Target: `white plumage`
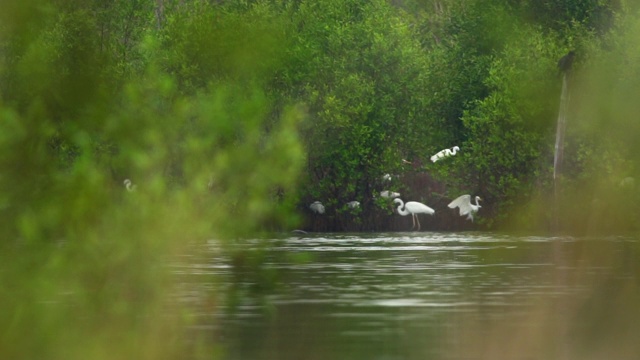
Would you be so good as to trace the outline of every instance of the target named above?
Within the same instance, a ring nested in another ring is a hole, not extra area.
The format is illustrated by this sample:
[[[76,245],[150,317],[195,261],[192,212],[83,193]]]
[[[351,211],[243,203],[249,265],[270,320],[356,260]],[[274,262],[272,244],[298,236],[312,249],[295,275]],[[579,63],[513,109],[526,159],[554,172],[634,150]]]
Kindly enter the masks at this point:
[[[309,206],[311,210],[315,213],[322,214],[324,214],[325,210],[325,208],[323,204],[319,201],[315,201]]]
[[[466,194],[459,197],[452,201],[448,206],[449,208],[453,209],[457,207],[459,208],[459,213],[461,217],[466,215],[469,220],[473,221],[473,215],[478,211],[481,206],[479,205],[479,201],[483,199],[478,196],[475,197],[476,204],[472,204],[470,195]]]
[[[360,206],[360,202],[356,201],[351,201],[347,203],[348,207],[354,209],[359,207]]]
[[[389,190],[385,190],[380,192],[380,196],[384,198],[396,198],[400,196],[401,194],[397,192],[387,191]]]
[[[417,230],[420,230],[420,224],[418,219],[417,214],[423,213],[431,215],[435,214],[435,210],[422,203],[411,201],[404,203],[400,198],[394,199],[394,203],[399,204],[397,210],[399,214],[405,216],[411,214],[413,222],[412,231],[417,222]]]
[[[444,149],[434,155],[430,158],[433,163],[434,161],[434,163],[439,160],[455,155],[460,149],[458,146],[455,146],[450,149]]]
[[[132,184],[131,180],[129,179],[125,179],[123,183],[125,186],[127,191],[132,192],[133,192],[136,190],[137,186]]]

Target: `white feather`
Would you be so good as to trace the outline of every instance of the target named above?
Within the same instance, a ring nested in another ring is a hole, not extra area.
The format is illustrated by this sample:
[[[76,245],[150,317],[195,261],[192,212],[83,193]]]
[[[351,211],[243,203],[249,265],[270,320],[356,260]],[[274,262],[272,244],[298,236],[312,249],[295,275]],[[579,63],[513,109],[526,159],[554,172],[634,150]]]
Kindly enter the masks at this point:
[[[319,201],[315,201],[309,206],[311,210],[315,213],[322,214],[324,214],[325,210],[325,208],[323,204]]]
[[[385,190],[380,192],[380,196],[384,198],[396,198],[401,196],[401,194],[397,192],[387,191],[389,190]]]
[[[395,204],[398,204],[397,210],[399,214],[405,216],[411,214],[413,223],[412,230],[416,227],[417,223],[417,229],[420,230],[420,226],[419,219],[417,215],[421,213],[432,215],[436,212],[433,209],[422,203],[410,201],[405,204],[401,199],[397,198],[393,200]]]
[[[480,207],[481,207],[477,201],[482,200],[479,196],[475,196],[476,204],[472,204],[470,195],[466,194],[458,197],[450,203],[448,205],[449,208],[453,209],[457,207],[459,208],[459,213],[461,217],[467,215],[467,219],[474,221],[473,220],[473,215],[478,211]]]
[[[347,203],[348,207],[349,207],[353,209],[358,208],[360,206],[360,202],[356,201],[351,201]]]
[[[434,155],[430,158],[433,163],[434,161],[434,163],[439,160],[455,155],[460,149],[458,146],[455,146],[450,149],[444,149]]]

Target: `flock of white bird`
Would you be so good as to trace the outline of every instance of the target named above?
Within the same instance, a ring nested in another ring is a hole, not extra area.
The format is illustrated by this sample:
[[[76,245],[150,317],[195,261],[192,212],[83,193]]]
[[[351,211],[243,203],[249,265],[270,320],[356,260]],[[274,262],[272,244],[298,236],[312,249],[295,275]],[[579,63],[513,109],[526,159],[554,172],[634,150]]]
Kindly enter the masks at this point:
[[[392,201],[398,205],[397,211],[401,216],[411,215],[413,224],[411,230],[415,229],[420,230],[420,224],[418,214],[434,215],[435,211],[434,209],[422,203],[414,201],[409,201],[404,203],[402,199],[396,197]],[[471,195],[466,194],[458,197],[448,204],[448,207],[452,209],[459,208],[459,212],[460,216],[465,216],[473,222],[474,214],[478,212],[481,206],[478,202],[482,200],[479,196],[475,196],[475,205],[472,201]],[[314,213],[321,214],[325,214],[325,206],[319,201],[314,201],[309,207]],[[347,205],[353,208],[357,207],[361,204],[356,201],[350,201]]]
[[[397,211],[401,216],[412,215],[412,230],[417,227],[416,230],[420,230],[420,224],[418,214],[424,214],[433,215],[436,211],[428,206],[422,203],[414,201],[409,201],[405,203],[400,197],[400,193],[385,190],[380,192],[381,197],[389,199],[393,199],[393,202],[398,205]],[[475,205],[472,201],[471,195],[467,194],[460,196],[449,203],[448,207],[452,209],[459,208],[459,216],[465,216],[473,222],[474,214],[478,212],[481,207],[478,202],[482,200],[479,196],[475,196]],[[441,150],[430,158],[433,163],[454,155],[461,149],[457,146],[451,148]],[[317,214],[324,214],[325,208],[320,201],[315,201],[309,206],[312,211]],[[356,208],[360,206],[359,201],[352,201],[346,204],[351,208]],[[390,181],[393,177],[389,174],[385,174],[383,177],[384,180]]]
[[[380,192],[380,196],[389,199],[393,199],[394,204],[398,204],[397,211],[401,216],[411,215],[413,224],[412,231],[417,225],[417,230],[420,230],[420,224],[418,214],[424,214],[433,215],[436,211],[428,206],[422,203],[414,201],[409,201],[405,203],[400,199],[401,193],[385,190]],[[467,219],[473,221],[473,216],[481,207],[478,202],[482,200],[479,196],[475,196],[475,204],[472,203],[471,196],[467,194],[458,197],[447,205],[452,209],[459,208],[459,212],[460,216],[467,216]],[[429,159],[434,163],[445,158],[455,155],[460,149],[457,145],[449,149],[444,149],[434,155]],[[320,201],[316,201],[309,205],[310,210],[317,214],[325,214],[325,207]],[[136,191],[136,187],[130,179],[125,179],[123,183],[128,192],[132,192]],[[360,202],[356,201],[351,201],[346,204],[350,209],[360,208]],[[390,174],[384,174],[383,179],[389,181],[393,178]],[[211,179],[209,185],[211,185]]]

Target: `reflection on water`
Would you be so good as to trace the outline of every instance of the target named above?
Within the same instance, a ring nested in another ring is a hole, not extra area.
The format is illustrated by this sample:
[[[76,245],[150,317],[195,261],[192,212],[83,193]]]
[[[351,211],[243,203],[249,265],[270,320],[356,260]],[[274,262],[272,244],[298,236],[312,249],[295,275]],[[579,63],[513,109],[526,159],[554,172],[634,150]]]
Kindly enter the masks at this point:
[[[276,269],[281,285],[267,295],[266,305],[254,296],[243,298],[232,312],[219,309],[213,314],[202,311],[202,324],[198,331],[210,331],[210,339],[220,344],[227,359],[591,359],[640,359],[640,346],[637,341],[640,328],[640,293],[638,289],[638,241],[628,238],[588,239],[510,236],[487,233],[388,233],[384,234],[331,234],[296,236],[273,241],[274,248],[270,250],[264,269]],[[227,260],[215,258],[213,254],[201,266],[180,270],[192,275],[215,273],[222,289],[240,286]],[[295,262],[285,255],[304,256],[307,261]]]

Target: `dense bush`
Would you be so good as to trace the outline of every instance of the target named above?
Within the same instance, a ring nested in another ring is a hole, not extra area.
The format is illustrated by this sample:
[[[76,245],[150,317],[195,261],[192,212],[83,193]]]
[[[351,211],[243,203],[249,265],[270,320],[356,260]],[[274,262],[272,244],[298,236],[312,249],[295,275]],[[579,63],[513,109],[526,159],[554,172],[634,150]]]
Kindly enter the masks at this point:
[[[408,200],[443,203],[465,191],[484,197],[481,225],[544,228],[550,223],[554,134],[562,79],[555,62],[571,48],[578,53],[570,81],[571,97],[564,170],[556,192],[566,230],[634,230],[638,209],[637,108],[640,22],[635,3],[573,0],[559,5],[550,1],[428,0],[221,1],[155,0],[92,2],[61,0],[50,2],[6,0],[0,4],[0,278],[0,358],[183,358],[186,352],[198,356],[199,343],[188,349],[180,340],[188,316],[160,316],[176,305],[166,259],[189,251],[188,244],[215,236],[223,249],[266,230],[287,230],[300,225],[299,213],[311,218],[308,203],[323,200],[329,221],[316,224],[319,230],[383,229],[393,210],[378,192],[396,189]],[[428,160],[434,152],[455,145],[462,147],[459,155],[435,165]],[[137,184],[137,192],[127,193],[122,184],[127,177]],[[362,203],[359,210],[345,205],[354,199]]]
[[[307,189],[300,195],[306,204],[322,199],[331,215],[348,211],[347,202],[357,199],[366,210],[374,207],[373,195],[383,189],[383,174],[401,171],[402,158],[423,157],[436,131],[427,110],[427,78],[429,70],[425,53],[418,42],[406,16],[387,5],[384,1],[363,2],[353,1],[304,2],[290,15],[297,30],[288,54],[290,60],[282,73],[284,93],[305,103],[310,115],[301,127],[308,155],[308,164],[304,182]]]
[[[168,262],[190,253],[190,246],[214,237],[222,248],[264,230],[292,226],[290,194],[304,157],[295,127],[305,115],[293,102],[275,104],[264,84],[272,69],[228,59],[228,54],[250,45],[258,57],[272,57],[267,48],[253,47],[269,39],[270,29],[263,29],[264,36],[239,45],[233,42],[218,52],[214,50],[197,65],[206,70],[228,61],[226,72],[250,73],[239,78],[204,72],[199,75],[207,80],[196,83],[180,72],[173,53],[183,53],[193,39],[187,30],[168,27],[162,32],[152,25],[154,2],[137,2],[141,7],[129,8],[129,2],[113,3],[114,9],[61,3],[47,6],[4,4],[0,12],[29,13],[30,25],[12,24],[2,27],[0,73],[0,188],[5,189],[0,196],[0,325],[0,358],[190,358],[214,345],[192,340],[187,345],[183,331],[191,321],[176,298],[177,289]],[[129,177],[137,187],[136,192],[127,193],[122,182]],[[216,303],[218,294],[201,294],[203,303]],[[234,29],[221,29],[219,38],[234,38]],[[118,24],[131,29],[109,28],[108,24]],[[233,13],[220,23],[235,21]],[[197,24],[207,28],[210,18]]]

